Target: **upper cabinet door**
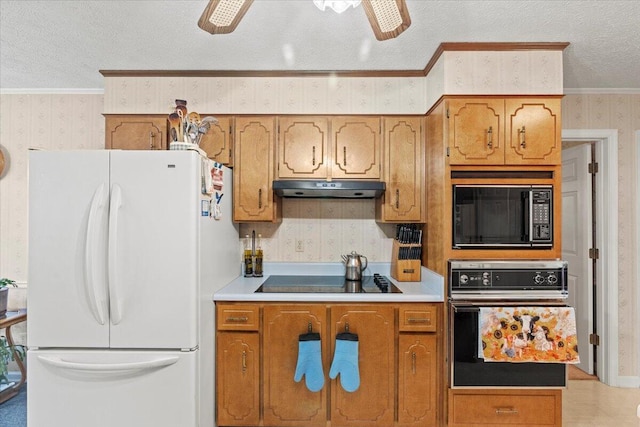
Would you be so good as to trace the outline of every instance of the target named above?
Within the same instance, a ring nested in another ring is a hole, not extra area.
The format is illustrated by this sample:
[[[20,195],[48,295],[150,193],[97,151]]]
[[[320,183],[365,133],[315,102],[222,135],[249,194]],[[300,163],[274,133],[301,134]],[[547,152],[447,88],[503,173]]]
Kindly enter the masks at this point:
[[[355,116],[351,117],[337,117],[332,119],[332,150],[331,177],[335,179],[370,179],[377,180],[381,177],[380,168],[380,117],[373,117]]]
[[[505,103],[506,117],[506,132],[508,140],[505,151],[505,163],[510,164],[534,164],[549,165],[561,163],[561,116],[560,99],[556,98],[549,99],[506,99]]]
[[[275,122],[275,117],[239,117],[236,119],[235,138],[236,150],[235,154],[234,179],[234,221],[240,222],[277,221],[276,208],[272,187],[272,183],[274,176]]]
[[[309,116],[293,117],[279,117],[278,148],[278,178],[311,178],[315,179],[327,177],[327,155],[329,134],[328,129],[328,117],[313,117]]]
[[[424,222],[423,215],[424,211],[422,193],[424,177],[424,164],[422,126],[422,119],[418,117],[386,117],[384,121],[383,154],[384,181],[386,182],[386,189],[384,197],[378,202],[382,204],[382,214],[380,220],[392,222]]]
[[[450,150],[449,164],[453,165],[463,164],[486,165],[504,165],[503,133],[504,125],[503,121],[504,99],[453,99],[448,101],[449,146]]]
[[[105,142],[105,149],[144,150],[167,150],[167,116],[141,115],[106,115]]]
[[[229,116],[215,116],[219,123],[211,125],[209,130],[206,134],[202,135],[199,146],[207,153],[207,157],[218,162],[232,167],[233,152],[232,154],[232,123],[233,119]]]

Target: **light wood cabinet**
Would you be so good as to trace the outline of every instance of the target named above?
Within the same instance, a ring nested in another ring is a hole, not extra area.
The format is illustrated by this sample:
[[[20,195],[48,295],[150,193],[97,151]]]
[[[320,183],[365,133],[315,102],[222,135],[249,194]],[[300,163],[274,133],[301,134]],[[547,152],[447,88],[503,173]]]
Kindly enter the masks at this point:
[[[331,121],[332,150],[331,155],[331,179],[367,179],[376,180],[380,179],[380,146],[381,134],[380,117],[352,116],[350,117],[334,117]]]
[[[234,179],[233,192],[234,197],[233,218],[234,222],[275,222],[281,218],[278,200],[273,194],[272,185],[274,174],[275,124],[275,117],[237,117],[235,131],[235,157],[233,175]]]
[[[167,150],[167,115],[105,115],[105,149],[138,150]]]
[[[449,165],[556,165],[561,163],[561,131],[560,98],[471,98],[469,99],[447,99]]]
[[[406,303],[395,304],[303,303],[253,303],[216,303],[217,333],[216,376],[218,426],[291,426],[344,427],[373,425],[426,427],[438,425],[439,408],[442,403],[442,394],[438,394],[438,344],[442,334],[438,304]],[[341,377],[330,379],[329,374],[335,351],[337,334],[347,331],[358,335],[358,358],[360,385],[355,392],[345,392],[340,383]],[[304,377],[297,383],[294,378],[298,355],[299,336],[310,330],[320,334],[324,385],[319,392],[311,392],[306,386]],[[254,402],[262,402],[257,410]],[[261,414],[256,421],[256,413]]]
[[[301,116],[284,116],[278,118],[278,178],[322,179],[327,177],[329,129],[329,119],[325,117]]]
[[[259,336],[257,332],[220,332],[216,333],[216,356],[217,360],[216,373],[217,419],[217,424],[223,426],[237,426],[258,425],[260,418],[260,370]]]
[[[424,148],[424,140],[422,130],[423,119],[419,117],[384,117],[383,122],[383,179],[386,184],[385,194],[376,202],[376,220],[384,222],[425,222],[424,171],[425,167]]]
[[[380,117],[355,116],[341,117],[297,116],[283,116],[278,118],[278,178],[285,179],[291,178],[302,179],[363,179],[376,180],[380,179],[381,128]]]
[[[215,124],[211,124],[209,131],[201,137],[199,147],[207,153],[207,157],[218,162],[233,167],[233,116],[222,116],[214,115],[219,122]],[[201,117],[206,117],[206,114]]]
[[[497,390],[493,389],[483,390],[470,390],[449,390],[449,414],[448,425],[454,427],[509,426],[545,427],[562,425],[562,390]]]

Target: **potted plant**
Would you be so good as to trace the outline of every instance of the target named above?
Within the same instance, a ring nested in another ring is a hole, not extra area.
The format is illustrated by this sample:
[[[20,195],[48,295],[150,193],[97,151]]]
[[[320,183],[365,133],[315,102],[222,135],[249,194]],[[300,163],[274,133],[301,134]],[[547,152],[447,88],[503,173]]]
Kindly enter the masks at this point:
[[[8,362],[15,361],[17,357],[20,361],[24,360],[25,354],[25,348],[21,345],[9,345],[6,336],[0,336],[0,392],[7,388],[13,386],[14,383],[9,381],[8,376]]]
[[[18,287],[17,286],[14,280],[6,278],[0,278],[0,316],[4,316],[6,314],[8,302],[8,286]]]

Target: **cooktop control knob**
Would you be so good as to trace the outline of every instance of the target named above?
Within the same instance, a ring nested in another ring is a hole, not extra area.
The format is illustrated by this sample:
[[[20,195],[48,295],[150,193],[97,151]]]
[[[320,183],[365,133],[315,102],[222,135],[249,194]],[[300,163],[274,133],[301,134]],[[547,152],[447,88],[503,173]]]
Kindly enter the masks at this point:
[[[554,273],[550,273],[548,277],[547,278],[547,282],[552,285],[556,283],[557,283],[558,279],[556,275]]]
[[[459,283],[463,285],[468,283],[469,281],[469,276],[465,274],[461,274],[459,278]]]
[[[382,294],[383,293],[388,293],[389,291],[389,281],[384,277],[376,273],[373,278],[374,284],[378,287]]]
[[[482,284],[485,286],[489,286],[490,284],[490,280],[488,278],[484,278],[482,281]]]
[[[545,282],[545,278],[541,275],[540,274],[536,274],[536,276],[534,278],[534,282],[537,284],[541,284]]]

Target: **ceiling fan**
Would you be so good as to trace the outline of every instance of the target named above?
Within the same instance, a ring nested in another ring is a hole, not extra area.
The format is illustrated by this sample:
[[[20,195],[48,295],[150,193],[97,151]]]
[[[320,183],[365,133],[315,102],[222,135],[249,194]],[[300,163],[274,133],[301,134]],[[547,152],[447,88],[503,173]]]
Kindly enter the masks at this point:
[[[385,40],[395,38],[410,26],[411,22],[405,0],[360,0],[375,35],[378,40]],[[221,34],[232,33],[251,5],[254,0],[210,0],[198,22],[199,27],[212,34]],[[313,0],[323,11],[325,7],[317,3],[326,4],[336,10],[330,3],[339,3],[334,1]],[[351,0],[342,3],[350,3],[353,7],[357,6],[360,2]]]

